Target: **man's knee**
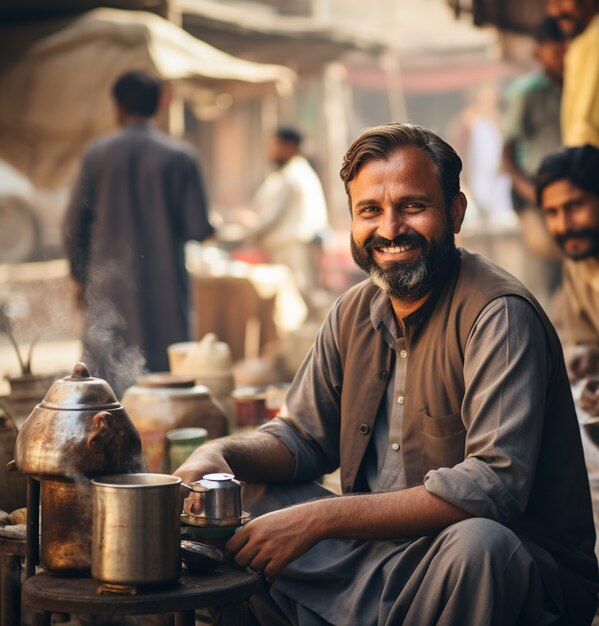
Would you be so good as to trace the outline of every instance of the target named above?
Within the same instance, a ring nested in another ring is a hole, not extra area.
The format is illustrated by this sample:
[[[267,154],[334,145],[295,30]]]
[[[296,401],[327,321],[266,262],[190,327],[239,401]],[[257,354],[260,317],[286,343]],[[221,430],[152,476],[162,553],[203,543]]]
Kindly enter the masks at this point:
[[[440,554],[453,560],[460,570],[473,572],[503,573],[514,559],[519,560],[524,559],[530,561],[530,557],[522,547],[521,541],[513,531],[499,523],[489,519],[481,518],[471,518],[452,525],[441,532],[438,538],[442,543]]]

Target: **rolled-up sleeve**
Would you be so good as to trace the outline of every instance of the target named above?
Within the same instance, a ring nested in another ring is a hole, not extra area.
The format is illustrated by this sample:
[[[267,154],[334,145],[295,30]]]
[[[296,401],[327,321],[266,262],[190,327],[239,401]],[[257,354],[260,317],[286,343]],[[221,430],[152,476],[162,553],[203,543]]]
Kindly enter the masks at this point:
[[[338,346],[338,301],[332,308],[319,331],[314,343],[295,376],[279,416],[262,426],[260,430],[270,433],[279,438],[290,450],[295,458],[295,471],[293,479],[298,481],[312,480],[324,474],[334,471],[339,465],[340,404],[341,388],[343,378]]]
[[[516,296],[506,296],[493,301],[484,309],[471,332],[465,349],[464,366],[465,393],[462,406],[462,419],[467,431],[464,461],[451,468],[441,468],[428,472],[425,478],[425,487],[430,492],[475,516],[490,518],[506,524],[518,518],[526,507],[533,481],[542,432],[551,366],[544,328],[537,313],[529,302]]]

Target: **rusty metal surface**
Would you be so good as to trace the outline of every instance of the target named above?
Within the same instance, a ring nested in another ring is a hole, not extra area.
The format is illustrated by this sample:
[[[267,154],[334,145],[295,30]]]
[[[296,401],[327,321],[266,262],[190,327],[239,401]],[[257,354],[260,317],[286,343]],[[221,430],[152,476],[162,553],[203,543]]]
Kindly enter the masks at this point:
[[[48,570],[56,572],[89,571],[91,566],[92,509],[91,502],[91,483],[85,478],[78,483],[46,479],[41,481],[41,503],[42,507],[41,526],[41,562]]]

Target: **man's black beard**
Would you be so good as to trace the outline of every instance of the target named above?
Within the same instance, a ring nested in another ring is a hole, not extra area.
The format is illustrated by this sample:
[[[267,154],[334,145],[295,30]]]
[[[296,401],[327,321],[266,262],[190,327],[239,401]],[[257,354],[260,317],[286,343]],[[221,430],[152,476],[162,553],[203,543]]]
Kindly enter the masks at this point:
[[[449,223],[440,240],[428,242],[422,235],[413,231],[391,240],[376,236],[369,237],[363,246],[358,245],[350,234],[351,251],[355,263],[370,276],[371,280],[387,295],[393,298],[415,300],[423,296],[439,283],[448,272],[457,254],[454,234]],[[378,265],[372,255],[372,251],[377,248],[399,246],[412,245],[422,248],[422,254],[415,261],[397,261],[383,268]]]
[[[599,229],[587,228],[583,229],[571,230],[563,234],[554,236],[557,243],[567,256],[576,260],[583,260],[590,257],[599,256]],[[592,245],[587,252],[576,256],[572,256],[565,251],[564,246],[569,239],[587,239],[592,241]]]

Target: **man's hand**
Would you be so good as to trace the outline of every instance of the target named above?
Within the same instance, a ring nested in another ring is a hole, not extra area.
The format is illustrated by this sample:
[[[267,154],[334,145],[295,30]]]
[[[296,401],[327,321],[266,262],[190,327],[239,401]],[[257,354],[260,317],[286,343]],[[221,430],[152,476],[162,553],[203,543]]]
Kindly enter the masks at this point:
[[[188,458],[173,474],[180,477],[184,483],[189,484],[201,479],[205,474],[212,473],[233,473],[231,468],[225,460],[222,452],[218,444],[209,442],[197,448]]]
[[[583,345],[572,348],[569,352],[568,357],[568,374],[571,382],[575,382],[582,379],[599,375],[599,346],[591,345]]]
[[[319,532],[320,525],[313,515],[314,508],[309,503],[289,507],[263,515],[247,523],[227,542],[226,547],[235,557],[236,562],[240,565],[262,573],[268,578],[274,577],[283,567],[299,557],[324,537]]]
[[[423,485],[395,492],[334,497],[318,499],[266,514],[249,522],[229,540],[225,547],[233,553],[238,564],[263,572],[268,577],[273,577],[286,565],[296,559],[321,540],[329,538],[364,539],[396,539],[434,534],[449,525],[472,516],[455,506],[429,493]]]
[[[187,483],[201,479],[205,474],[218,472],[233,473],[240,481],[259,483],[287,482],[292,477],[295,463],[292,453],[278,438],[266,432],[255,431],[213,440],[201,445],[190,456],[174,473]]]

